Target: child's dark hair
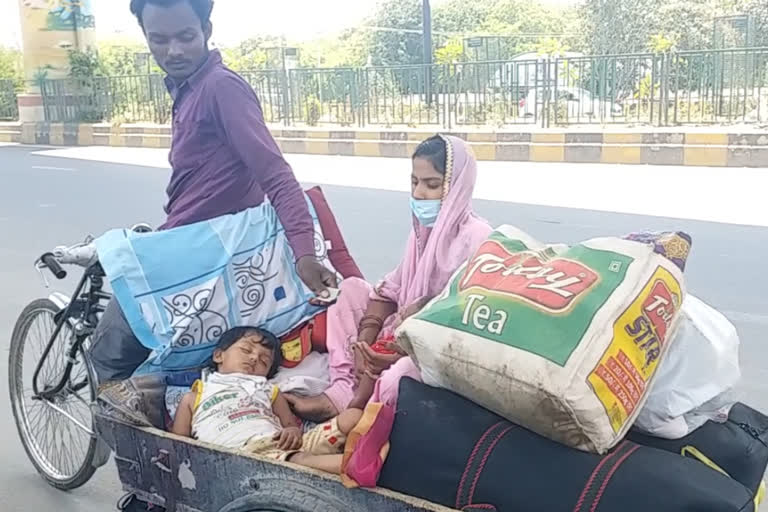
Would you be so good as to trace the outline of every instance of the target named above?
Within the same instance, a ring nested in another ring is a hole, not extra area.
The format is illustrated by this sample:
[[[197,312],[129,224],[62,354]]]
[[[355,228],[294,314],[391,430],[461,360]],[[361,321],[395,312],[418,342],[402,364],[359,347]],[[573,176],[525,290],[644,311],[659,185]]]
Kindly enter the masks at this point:
[[[137,19],[143,30],[144,25],[143,20],[143,11],[147,4],[157,5],[163,7],[169,7],[182,2],[188,3],[200,20],[203,29],[209,24],[214,3],[213,0],[131,0],[130,5],[130,9],[132,13]]]
[[[439,173],[445,175],[447,164],[447,152],[446,141],[438,135],[436,135],[421,142],[416,149],[412,157],[413,159],[420,158],[427,159]]]
[[[262,338],[261,345],[272,350],[273,354],[273,358],[272,365],[266,378],[270,379],[275,376],[282,362],[282,355],[281,344],[277,337],[268,330],[256,327],[236,327],[227,331],[220,337],[215,350],[226,351],[241,339],[250,336],[258,336]],[[214,370],[218,369],[216,363],[211,360],[211,366]]]

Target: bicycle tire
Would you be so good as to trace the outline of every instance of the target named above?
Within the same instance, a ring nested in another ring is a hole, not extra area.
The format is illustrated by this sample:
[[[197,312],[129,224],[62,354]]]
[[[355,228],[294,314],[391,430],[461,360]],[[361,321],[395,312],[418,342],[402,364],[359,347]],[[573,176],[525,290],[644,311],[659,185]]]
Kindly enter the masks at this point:
[[[31,431],[25,406],[23,374],[24,352],[30,328],[37,317],[42,314],[56,315],[61,309],[50,299],[38,299],[29,304],[20,315],[14,328],[11,340],[9,356],[9,390],[11,406],[18,433],[28,457],[39,474],[49,485],[57,489],[67,491],[81,487],[91,479],[97,468],[93,464],[98,440],[95,436],[90,436],[83,463],[70,475],[65,475],[58,472],[42,452],[41,448],[37,443],[36,437]],[[91,402],[95,399],[95,377],[81,346],[79,355],[85,367]],[[59,420],[69,421],[66,417]]]

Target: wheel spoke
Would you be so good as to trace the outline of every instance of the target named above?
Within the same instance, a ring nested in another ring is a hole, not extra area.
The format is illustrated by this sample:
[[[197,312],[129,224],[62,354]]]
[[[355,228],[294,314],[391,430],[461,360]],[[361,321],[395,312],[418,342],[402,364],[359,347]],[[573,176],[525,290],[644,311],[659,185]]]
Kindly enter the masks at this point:
[[[36,335],[34,339],[34,346],[38,348],[39,352],[36,356],[33,362],[36,365],[41,358],[44,351],[44,345],[36,341],[42,337],[40,324],[36,318],[33,324],[35,329]],[[45,379],[45,369],[46,363],[44,362],[41,368],[40,375],[42,377]],[[29,341],[33,341],[30,331]]]
[[[74,467],[74,462],[72,459],[72,455],[70,450],[65,448],[69,445],[65,443],[65,437],[68,437],[71,442],[71,437],[70,422],[64,421],[58,424],[61,430],[59,433],[60,441],[59,450],[62,460],[67,468],[71,470],[72,467]]]
[[[47,408],[40,402],[35,402],[29,410],[28,415],[29,421],[31,425],[37,425],[44,417],[44,412]]]
[[[56,327],[54,305],[43,300],[39,308],[29,310],[17,324],[17,333],[12,342],[13,360],[9,368],[13,409],[22,439],[35,465],[50,481],[63,488],[73,488],[83,484],[91,475],[93,470],[90,466],[94,439],[72,421],[76,420],[90,429],[93,421],[90,406],[93,399],[93,393],[89,381],[89,372],[80,352],[67,380],[65,388],[56,396],[50,397],[50,403],[33,399],[34,394],[32,381],[35,370]],[[53,343],[46,359],[42,362],[38,379],[38,389],[50,388],[58,384],[67,368],[67,356],[74,333],[66,322]]]

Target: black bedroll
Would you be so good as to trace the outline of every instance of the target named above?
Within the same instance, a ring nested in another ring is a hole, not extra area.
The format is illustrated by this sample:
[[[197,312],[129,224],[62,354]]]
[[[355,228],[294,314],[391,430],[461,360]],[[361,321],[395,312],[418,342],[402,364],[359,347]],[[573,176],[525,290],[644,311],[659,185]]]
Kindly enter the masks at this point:
[[[634,442],[691,457],[719,470],[740,482],[755,494],[759,491],[768,463],[768,417],[741,403],[733,405],[726,423],[718,423],[710,421],[686,437],[676,440],[667,440],[645,435],[637,431],[631,431],[627,438]]]
[[[578,451],[544,438],[506,421],[492,413],[450,392],[428,387],[405,378],[401,384],[397,415],[391,437],[391,448],[379,482],[381,486],[416,496],[464,511],[535,512],[650,512],[705,512],[754,511],[753,494],[740,483],[694,460],[665,451],[625,441],[604,456]]]

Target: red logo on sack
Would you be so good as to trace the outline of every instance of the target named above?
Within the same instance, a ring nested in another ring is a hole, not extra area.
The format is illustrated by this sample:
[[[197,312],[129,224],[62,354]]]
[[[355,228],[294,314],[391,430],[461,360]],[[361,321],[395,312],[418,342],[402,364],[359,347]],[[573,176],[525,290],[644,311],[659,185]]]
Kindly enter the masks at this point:
[[[548,260],[532,252],[511,253],[496,241],[488,241],[483,244],[467,267],[459,285],[459,290],[463,291],[472,288],[478,288],[519,298],[555,312],[567,309],[577,297],[599,280],[598,274],[580,262],[557,258]]]
[[[643,315],[650,321],[659,340],[662,344],[666,339],[666,334],[677,310],[678,306],[676,298],[663,281],[657,280],[653,286],[651,292],[642,305]]]

